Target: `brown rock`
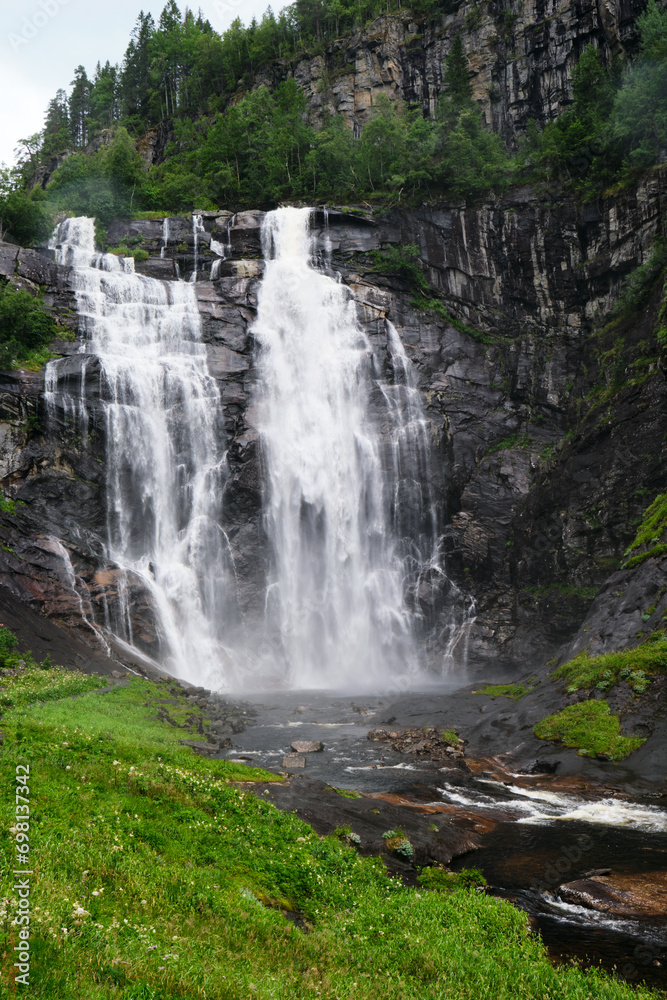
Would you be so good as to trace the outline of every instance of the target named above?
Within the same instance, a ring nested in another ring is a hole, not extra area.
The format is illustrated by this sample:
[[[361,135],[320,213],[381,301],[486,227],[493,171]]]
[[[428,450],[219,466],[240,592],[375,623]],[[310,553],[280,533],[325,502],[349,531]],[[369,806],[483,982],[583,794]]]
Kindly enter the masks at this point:
[[[667,912],[667,872],[650,872],[630,875],[600,875],[576,880],[560,885],[557,891],[564,901],[615,916],[643,919],[650,917],[664,917]]]
[[[295,741],[290,744],[292,750],[299,754],[323,751],[324,747],[322,743],[318,741]]]

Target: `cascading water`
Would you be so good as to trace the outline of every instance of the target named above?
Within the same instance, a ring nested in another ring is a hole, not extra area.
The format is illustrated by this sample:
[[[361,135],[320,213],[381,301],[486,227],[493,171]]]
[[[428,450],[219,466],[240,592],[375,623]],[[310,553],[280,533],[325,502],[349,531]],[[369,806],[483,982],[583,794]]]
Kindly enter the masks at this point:
[[[419,670],[414,624],[424,573],[444,575],[439,565],[434,507],[422,484],[428,479],[429,444],[417,391],[408,378],[408,363],[393,327],[388,330],[390,359],[402,385],[391,386],[382,377],[370,345],[359,326],[350,290],[310,265],[315,248],[309,234],[310,209],[283,208],[266,216],[263,232],[266,270],[260,291],[255,335],[260,345],[259,364],[262,382],[258,424],[268,472],[266,522],[275,565],[267,586],[266,611],[270,650],[266,658],[283,669],[290,683],[304,687],[408,687]]]
[[[162,245],[160,255],[161,259],[164,259],[168,248],[168,244],[170,236],[169,219],[167,216],[163,221],[162,240]]]
[[[222,417],[217,383],[209,376],[194,287],[181,282],[163,282],[133,274],[133,261],[95,253],[93,219],[67,219],[56,232],[57,262],[71,266],[86,354],[96,356],[99,366],[99,391],[90,375],[92,357],[80,359],[80,393],[70,392],[71,358],[50,362],[46,375],[46,405],[51,421],[75,417],[80,435],[96,420],[104,437],[106,458],[106,538],[102,539],[108,562],[120,569],[115,604],[109,611],[109,630],[130,645],[135,643],[129,594],[138,586],[149,594],[159,640],[159,658],[175,674],[220,684],[221,666],[230,663],[223,635],[229,635],[236,610],[229,543],[221,527],[221,507],[225,476]],[[98,410],[89,413],[90,401],[99,393]]]
[[[394,325],[386,319],[387,345],[392,375],[391,384],[379,382],[379,387],[386,401],[389,417],[384,429],[383,444],[389,456],[385,465],[391,489],[391,522],[405,570],[406,595],[418,633],[433,649],[431,668],[443,674],[466,660],[468,639],[475,614],[474,600],[460,589],[446,574],[438,530],[438,514],[432,490],[431,447],[428,424],[410,362]]]
[[[197,214],[193,214],[193,233],[194,255],[194,269],[190,279],[191,283],[195,283],[198,279],[199,253],[199,235],[201,232],[205,232],[202,216]]]

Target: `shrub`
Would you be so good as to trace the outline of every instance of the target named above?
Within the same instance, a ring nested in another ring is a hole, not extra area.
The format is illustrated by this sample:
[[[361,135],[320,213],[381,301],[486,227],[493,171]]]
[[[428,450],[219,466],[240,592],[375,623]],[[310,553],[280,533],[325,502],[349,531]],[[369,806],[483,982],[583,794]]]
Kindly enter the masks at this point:
[[[27,360],[37,352],[43,351],[48,343],[57,333],[57,328],[53,319],[46,311],[40,300],[23,290],[13,288],[6,283],[0,282],[0,368],[9,369]]]

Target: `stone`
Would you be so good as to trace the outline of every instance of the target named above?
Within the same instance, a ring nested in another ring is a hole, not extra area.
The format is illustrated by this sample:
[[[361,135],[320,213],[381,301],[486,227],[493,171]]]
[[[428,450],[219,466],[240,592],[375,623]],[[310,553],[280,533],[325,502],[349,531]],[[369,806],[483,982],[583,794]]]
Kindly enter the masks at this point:
[[[198,754],[202,756],[210,756],[218,752],[218,747],[207,742],[188,740],[180,740],[179,743],[184,746],[189,746]]]
[[[311,741],[297,740],[290,744],[292,750],[299,754],[323,751],[324,747],[323,743],[319,741]]]
[[[396,736],[396,734],[389,734],[383,729],[376,729],[368,732],[367,739],[373,741],[382,741],[387,740],[391,736]]]
[[[667,872],[661,871],[654,872],[611,875],[595,875],[589,878],[584,878],[560,885],[557,890],[562,899],[568,902],[617,917],[626,917],[645,920],[652,917],[663,918],[667,910]]]
[[[287,770],[305,768],[306,764],[306,757],[297,753],[292,753],[285,756],[282,761],[282,766]]]

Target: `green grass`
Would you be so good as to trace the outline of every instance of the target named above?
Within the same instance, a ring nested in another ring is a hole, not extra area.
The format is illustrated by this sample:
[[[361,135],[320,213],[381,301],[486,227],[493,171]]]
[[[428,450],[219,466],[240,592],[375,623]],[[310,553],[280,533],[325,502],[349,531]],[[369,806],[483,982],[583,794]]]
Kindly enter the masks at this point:
[[[359,799],[363,797],[360,793],[354,790],[335,788],[334,791],[341,796],[350,799]]]
[[[501,451],[516,448],[524,449],[532,447],[533,440],[530,436],[517,432],[494,445],[486,452],[486,457],[491,456]]]
[[[493,698],[500,697],[509,698],[516,701],[521,698],[532,689],[526,685],[508,684],[499,684],[497,685],[488,685],[473,692],[475,694],[489,696]]]
[[[600,755],[615,761],[622,760],[644,743],[645,739],[622,736],[619,717],[611,713],[607,702],[603,700],[589,700],[569,706],[535,725],[534,732],[539,739],[562,741],[567,747],[576,747],[580,755],[591,756]]]
[[[459,745],[460,741],[458,734],[452,729],[448,729],[443,731],[441,735],[441,740],[448,743],[451,747],[456,747]]]
[[[45,667],[35,664],[29,664],[15,677],[1,677],[0,682],[0,704],[4,707],[21,707],[35,703],[61,699],[84,693],[105,685],[105,679],[76,672],[68,671],[60,667]]]
[[[667,493],[659,494],[647,509],[633,541],[625,552],[626,559],[622,568],[633,568],[640,565],[649,558],[664,554],[667,550],[667,543],[661,541],[667,530]]]
[[[30,671],[12,681],[13,708],[3,718],[4,741],[0,747],[0,822],[14,835],[15,812],[13,792],[17,764],[30,766],[31,1000],[248,1000],[301,1000],[319,996],[331,1000],[476,1000],[481,994],[499,1000],[647,1000],[656,994],[577,967],[552,967],[540,939],[530,934],[525,914],[503,901],[464,889],[461,873],[452,892],[413,890],[388,875],[381,859],[364,858],[336,836],[321,838],[295,815],[281,812],[252,791],[252,782],[276,777],[228,761],[199,758],[178,743],[184,732],[155,719],[157,705],[175,690],[137,678],[107,693],[92,691],[67,699],[81,674],[46,668],[41,671],[64,698],[35,704]],[[12,881],[4,874],[1,907],[5,954],[12,954],[17,941]],[[0,980],[1,998],[17,995],[7,962]],[[1,843],[6,874],[15,867],[11,836]],[[0,655],[16,655],[10,632],[0,632]],[[173,718],[193,709],[181,697],[167,708]],[[301,914],[299,927],[285,917],[288,910]]]
[[[475,868],[463,869],[458,872],[452,872],[444,868],[435,866],[428,868],[422,868],[417,880],[423,888],[444,892],[451,892],[457,889],[471,889],[486,886],[487,882],[480,870]]]
[[[593,656],[584,651],[571,660],[559,667],[553,674],[554,679],[566,681],[568,693],[573,693],[578,690],[589,690],[595,687],[602,691],[607,690],[620,681],[626,681],[637,694],[642,694],[650,682],[650,675],[667,670],[667,639],[664,631],[656,631],[642,644],[632,649]]]

